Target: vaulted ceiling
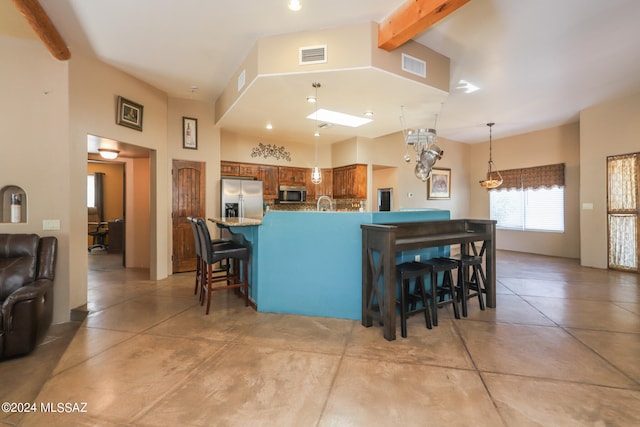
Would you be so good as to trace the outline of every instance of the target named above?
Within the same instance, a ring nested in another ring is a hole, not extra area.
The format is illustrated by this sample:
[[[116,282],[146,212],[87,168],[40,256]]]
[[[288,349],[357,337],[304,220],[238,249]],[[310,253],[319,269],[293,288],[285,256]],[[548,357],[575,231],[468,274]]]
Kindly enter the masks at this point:
[[[496,122],[493,135],[497,138],[576,121],[580,110],[607,99],[640,90],[640,2],[633,0],[471,0],[456,11],[412,38],[451,59],[450,89],[438,121],[438,135],[458,141],[472,143],[487,140],[486,122]],[[247,0],[240,2],[213,0],[158,1],[152,0],[41,0],[41,4],[71,51],[92,56],[150,83],[172,96],[215,102],[258,39],[272,35],[298,33],[372,21],[380,23],[405,2],[399,0],[301,0],[302,10],[294,13],[286,8],[286,0]],[[398,96],[403,91],[373,82],[369,87],[380,112],[374,119],[388,122],[388,126],[400,131],[399,114]],[[10,0],[0,0],[0,34],[22,37],[29,33],[13,21],[21,19]],[[255,109],[278,108],[276,93]],[[457,85],[462,79],[480,88],[469,94]],[[322,92],[325,98],[338,95]],[[270,137],[279,138],[276,131]]]

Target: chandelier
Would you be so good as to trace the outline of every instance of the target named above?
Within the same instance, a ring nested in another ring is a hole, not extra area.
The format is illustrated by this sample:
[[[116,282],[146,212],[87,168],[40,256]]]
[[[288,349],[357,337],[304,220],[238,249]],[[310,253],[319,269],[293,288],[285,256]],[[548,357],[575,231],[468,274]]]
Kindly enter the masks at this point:
[[[482,188],[489,189],[493,189],[499,187],[503,183],[503,179],[499,171],[493,171],[493,168],[495,168],[492,158],[492,127],[496,123],[486,123],[489,128],[489,135],[490,137],[488,169],[486,179],[479,181]]]
[[[409,147],[412,146],[416,156],[416,165],[414,171],[416,177],[425,183],[431,176],[433,167],[437,161],[441,159],[444,153],[442,149],[435,143],[437,135],[435,128],[426,128],[406,129],[403,112],[401,120],[406,149],[404,159],[406,163],[411,163],[411,157],[409,154]]]

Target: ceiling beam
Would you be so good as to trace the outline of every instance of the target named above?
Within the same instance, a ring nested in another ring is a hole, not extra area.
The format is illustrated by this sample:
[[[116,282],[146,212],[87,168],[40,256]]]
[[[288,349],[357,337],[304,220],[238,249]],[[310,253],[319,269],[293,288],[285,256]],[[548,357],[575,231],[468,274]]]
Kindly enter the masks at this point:
[[[38,0],[12,0],[18,10],[22,14],[38,36],[53,56],[57,59],[62,61],[70,59],[71,55],[69,50],[61,36],[44,10]]]
[[[408,0],[398,8],[380,24],[378,26],[378,47],[388,51],[392,51],[440,20],[447,16],[471,0]]]

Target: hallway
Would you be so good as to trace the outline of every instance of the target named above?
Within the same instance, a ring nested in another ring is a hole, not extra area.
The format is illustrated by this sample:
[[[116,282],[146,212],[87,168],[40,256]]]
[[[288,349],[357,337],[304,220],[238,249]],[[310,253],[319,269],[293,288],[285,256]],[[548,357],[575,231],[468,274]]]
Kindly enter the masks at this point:
[[[455,320],[448,308],[440,310],[440,326],[428,331],[419,315],[408,321],[408,338],[387,343],[379,326],[365,328],[357,321],[255,312],[229,291],[214,293],[211,314],[207,317],[193,294],[194,273],[179,274],[158,282],[145,279],[148,272],[110,267],[110,257],[91,259],[88,314],[48,378],[38,380],[29,373],[43,362],[44,343],[30,356],[0,363],[0,384],[16,384],[23,389],[20,395],[0,391],[3,401],[24,400],[30,386],[33,402],[87,402],[86,413],[1,414],[0,424],[17,425],[266,426],[581,426],[589,425],[640,426],[640,275],[579,267],[578,261],[511,252],[497,252],[498,308],[479,311],[476,300],[470,300],[470,313],[467,319]],[[72,323],[52,327],[53,333],[65,327],[73,332]]]

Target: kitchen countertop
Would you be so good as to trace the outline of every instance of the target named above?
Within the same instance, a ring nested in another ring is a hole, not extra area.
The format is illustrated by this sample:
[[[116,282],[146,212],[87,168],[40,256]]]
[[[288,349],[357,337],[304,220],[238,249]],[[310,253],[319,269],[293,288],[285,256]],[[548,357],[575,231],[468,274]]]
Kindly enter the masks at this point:
[[[262,224],[262,220],[253,218],[237,217],[215,217],[213,218],[208,218],[208,220],[221,225],[236,227],[241,226],[256,226]]]

